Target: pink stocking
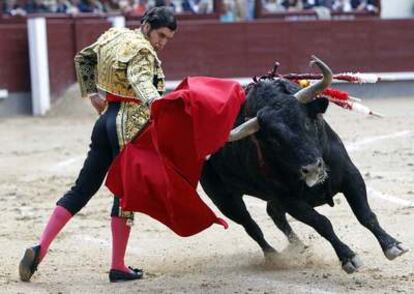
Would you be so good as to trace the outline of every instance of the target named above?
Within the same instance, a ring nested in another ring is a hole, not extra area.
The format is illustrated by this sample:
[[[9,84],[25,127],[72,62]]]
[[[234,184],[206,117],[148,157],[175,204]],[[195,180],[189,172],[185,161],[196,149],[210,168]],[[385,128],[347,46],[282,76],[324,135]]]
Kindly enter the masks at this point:
[[[112,262],[111,269],[119,270],[126,272],[132,272],[125,265],[124,260],[125,254],[130,232],[130,227],[126,223],[126,219],[117,217],[112,217],[111,223],[112,235]]]
[[[39,243],[41,247],[39,261],[43,259],[46,254],[51,243],[55,238],[68,221],[72,218],[72,214],[67,210],[61,206],[56,206],[41,236]]]

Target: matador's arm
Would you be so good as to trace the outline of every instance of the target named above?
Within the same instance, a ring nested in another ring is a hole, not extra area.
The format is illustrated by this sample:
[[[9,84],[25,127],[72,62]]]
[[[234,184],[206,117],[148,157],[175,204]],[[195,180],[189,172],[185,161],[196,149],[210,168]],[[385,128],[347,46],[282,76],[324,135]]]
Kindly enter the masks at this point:
[[[147,49],[143,48],[138,53],[134,58],[130,60],[127,70],[127,78],[130,84],[134,90],[139,100],[144,103],[149,104],[155,99],[161,97],[153,83],[154,75],[154,71],[155,57]]]
[[[96,93],[97,91],[96,83],[95,79],[96,75],[96,71],[97,57],[94,49],[97,43],[95,43],[83,49],[76,55],[74,59],[75,63],[75,67],[77,79],[80,86],[81,96],[85,97],[89,94]]]

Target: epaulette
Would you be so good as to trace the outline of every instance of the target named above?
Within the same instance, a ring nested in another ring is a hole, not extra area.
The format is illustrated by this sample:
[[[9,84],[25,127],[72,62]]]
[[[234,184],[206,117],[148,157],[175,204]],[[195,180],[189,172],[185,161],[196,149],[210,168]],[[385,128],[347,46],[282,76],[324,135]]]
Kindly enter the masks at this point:
[[[148,40],[147,40],[140,34],[138,34],[132,31],[125,34],[122,40],[117,53],[117,58],[119,62],[127,63],[138,54],[141,50],[146,50],[149,54],[153,55],[156,60],[159,61],[155,52]]]

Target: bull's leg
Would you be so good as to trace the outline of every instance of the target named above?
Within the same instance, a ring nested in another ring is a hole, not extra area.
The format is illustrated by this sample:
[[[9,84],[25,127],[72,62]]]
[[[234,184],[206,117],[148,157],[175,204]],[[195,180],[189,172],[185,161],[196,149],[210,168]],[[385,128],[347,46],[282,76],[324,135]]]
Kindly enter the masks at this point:
[[[365,184],[362,177],[357,169],[354,166],[347,170],[352,170],[345,178],[343,192],[353,212],[360,223],[372,232],[378,241],[386,257],[391,260],[407,252],[408,248],[384,231],[381,227],[376,216],[372,211],[368,203]]]
[[[306,202],[297,199],[286,202],[286,210],[291,216],[304,223],[312,227],[322,236],[330,242],[334,249],[342,264],[342,268],[348,273],[354,273],[362,264],[361,262],[354,252],[336,236],[331,223],[326,217],[320,214]]]
[[[274,223],[285,235],[290,243],[294,245],[298,245],[303,246],[303,243],[292,229],[288,222],[286,218],[286,211],[282,208],[278,202],[274,201],[269,201],[267,204],[267,212],[269,216],[270,216]]]
[[[215,172],[207,162],[204,167],[201,182],[203,189],[222,213],[233,221],[243,226],[248,235],[257,242],[264,252],[265,256],[276,253],[276,250],[266,241],[260,228],[252,218],[247,210],[242,198],[241,194],[234,192],[229,192],[226,187]]]
[[[271,258],[272,255],[276,253],[276,251],[265,239],[262,231],[255,221],[253,220],[251,216],[247,210],[244,202],[241,195],[223,195],[223,194],[219,196],[221,201],[212,201],[215,203],[222,213],[235,222],[243,226],[248,235],[256,241],[262,249],[265,256]]]

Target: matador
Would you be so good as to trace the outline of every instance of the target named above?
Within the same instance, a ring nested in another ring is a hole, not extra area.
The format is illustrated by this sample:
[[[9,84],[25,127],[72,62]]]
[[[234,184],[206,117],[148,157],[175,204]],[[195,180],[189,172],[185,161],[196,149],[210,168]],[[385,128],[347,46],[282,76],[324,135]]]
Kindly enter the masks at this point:
[[[100,187],[114,158],[122,149],[140,130],[146,123],[149,117],[149,106],[154,99],[160,98],[165,89],[165,78],[157,54],[174,35],[177,28],[176,20],[170,9],[163,7],[156,7],[147,11],[141,19],[141,28],[134,30],[123,28],[112,28],[100,36],[96,42],[80,51],[75,57],[76,72],[82,96],[90,98],[92,104],[100,114],[92,131],[90,148],[83,166],[75,183],[59,200],[40,238],[38,245],[27,248],[19,265],[19,273],[22,281],[29,281],[46,254],[52,242],[70,219],[84,207]],[[112,282],[140,279],[143,275],[143,270],[125,266],[124,259],[130,232],[130,224],[133,219],[133,212],[120,211],[119,199],[115,194],[111,214],[112,244],[112,261],[108,279]]]

